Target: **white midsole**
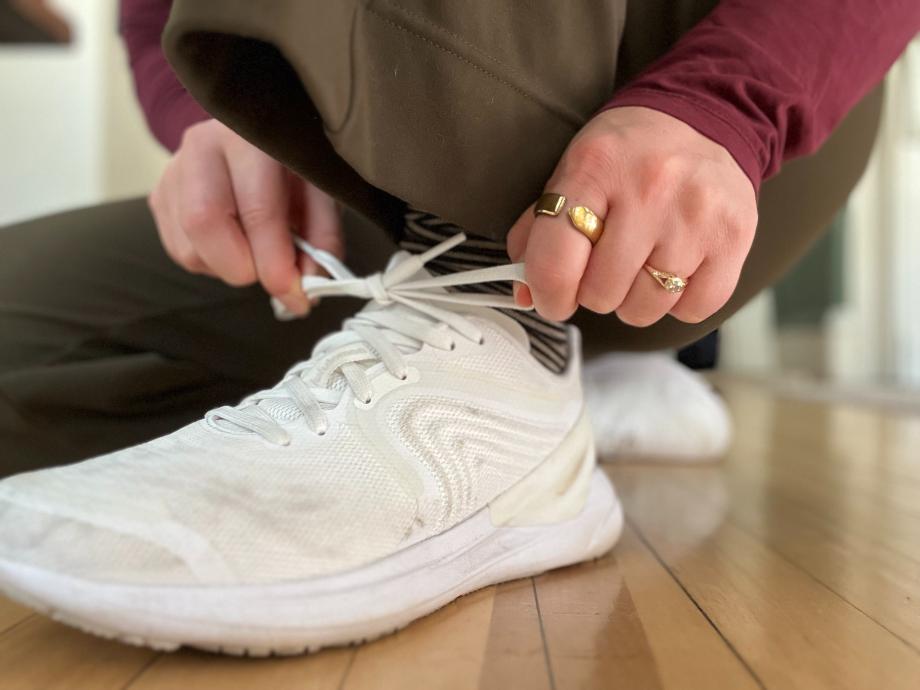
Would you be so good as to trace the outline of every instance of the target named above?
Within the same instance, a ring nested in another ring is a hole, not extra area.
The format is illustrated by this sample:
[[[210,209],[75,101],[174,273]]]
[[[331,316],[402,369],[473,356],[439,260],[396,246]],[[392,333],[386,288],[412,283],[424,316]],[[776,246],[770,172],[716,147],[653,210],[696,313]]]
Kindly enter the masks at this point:
[[[345,573],[284,583],[237,586],[141,586],[91,582],[0,559],[0,589],[20,600],[85,627],[145,640],[209,647],[226,646],[280,648],[343,644],[388,632],[441,607],[457,597],[487,585],[534,574],[605,554],[618,539],[624,517],[611,485],[601,470],[593,469],[586,505],[575,517],[556,523],[527,526],[494,526],[487,507],[451,529],[366,566]]]

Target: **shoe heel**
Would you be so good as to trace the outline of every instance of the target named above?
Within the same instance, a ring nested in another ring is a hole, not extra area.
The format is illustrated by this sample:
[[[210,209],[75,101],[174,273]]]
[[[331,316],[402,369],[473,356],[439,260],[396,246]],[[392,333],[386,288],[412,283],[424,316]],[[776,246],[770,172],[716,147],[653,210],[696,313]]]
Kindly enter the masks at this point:
[[[596,458],[593,437],[587,413],[583,411],[577,423],[556,450],[539,466],[528,475],[492,502],[489,507],[492,524],[497,527],[520,527],[558,523],[576,516],[584,508],[589,495],[592,473],[596,465]]]

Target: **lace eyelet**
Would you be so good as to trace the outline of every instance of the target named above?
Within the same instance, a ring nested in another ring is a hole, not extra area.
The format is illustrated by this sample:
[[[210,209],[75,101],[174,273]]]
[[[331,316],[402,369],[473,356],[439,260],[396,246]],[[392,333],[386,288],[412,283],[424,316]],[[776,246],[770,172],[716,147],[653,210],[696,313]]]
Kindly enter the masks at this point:
[[[371,404],[373,398],[369,397],[362,402],[365,404]]]
[[[481,335],[478,341],[478,345],[481,346],[485,345],[485,337]]]
[[[402,381],[406,381],[408,378],[408,374],[404,374],[401,376],[397,378]]]
[[[456,349],[456,342],[451,342],[449,349],[451,351],[457,350]]]
[[[316,431],[317,436],[324,436],[327,434],[327,430]]]

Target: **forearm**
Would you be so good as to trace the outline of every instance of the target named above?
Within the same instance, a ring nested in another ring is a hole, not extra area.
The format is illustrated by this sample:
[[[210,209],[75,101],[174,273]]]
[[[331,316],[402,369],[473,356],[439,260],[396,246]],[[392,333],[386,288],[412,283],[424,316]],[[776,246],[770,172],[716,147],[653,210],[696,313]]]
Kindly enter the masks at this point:
[[[920,27],[920,4],[915,0],[792,0],[723,0],[717,8],[679,41],[672,50],[614,96],[606,107],[643,106],[675,116],[727,148],[757,188],[762,180],[776,173],[784,161],[816,151],[845,114],[878,82]]]
[[[160,38],[168,17],[171,4],[171,0],[120,0],[120,31],[127,49],[137,96],[151,132],[169,151],[175,151],[178,147],[184,132],[189,126],[209,118],[208,114],[182,86],[165,57],[160,46]]]

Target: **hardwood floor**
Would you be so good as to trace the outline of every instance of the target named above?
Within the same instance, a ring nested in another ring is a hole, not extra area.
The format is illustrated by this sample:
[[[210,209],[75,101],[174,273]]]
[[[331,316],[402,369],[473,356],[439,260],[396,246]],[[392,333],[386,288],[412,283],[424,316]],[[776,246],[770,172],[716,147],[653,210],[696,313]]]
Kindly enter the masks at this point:
[[[227,658],[187,651],[167,655],[99,640],[48,621],[0,598],[0,687],[4,690],[92,689],[187,690],[250,688],[339,690],[406,688],[564,689],[581,688],[671,689],[920,688],[920,418],[874,408],[784,399],[748,383],[722,383],[736,422],[736,439],[724,463],[700,467],[619,465],[607,466],[627,509],[627,528],[615,551],[598,561],[488,588],[467,596],[397,634],[358,648],[337,649],[299,658],[255,660]]]

